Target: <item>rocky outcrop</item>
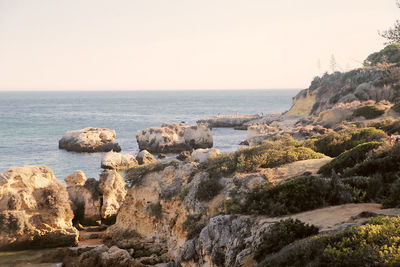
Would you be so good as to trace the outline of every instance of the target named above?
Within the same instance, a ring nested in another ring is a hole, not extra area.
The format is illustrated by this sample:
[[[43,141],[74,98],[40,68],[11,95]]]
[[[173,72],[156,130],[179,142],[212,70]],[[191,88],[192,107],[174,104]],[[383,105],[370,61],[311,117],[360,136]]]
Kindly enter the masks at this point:
[[[210,129],[205,125],[201,124],[197,125],[188,126],[181,124],[170,124],[166,123],[159,127],[155,127],[142,130],[136,132],[136,137],[140,150],[145,149],[153,153],[178,153],[182,151],[200,148],[211,148],[213,145],[213,140]]]
[[[69,151],[82,152],[107,152],[112,150],[116,152],[122,151],[120,147],[117,143],[113,143],[116,137],[116,134],[114,130],[103,128],[98,128],[88,127],[83,129],[70,131],[66,132],[62,138],[59,142],[59,148],[64,149]]]
[[[140,165],[152,163],[155,163],[157,161],[155,157],[150,153],[146,150],[142,150],[137,154],[136,159]]]
[[[201,162],[205,162],[206,161],[210,158],[215,157],[221,154],[219,150],[214,148],[209,148],[211,149],[197,149],[192,152],[191,157],[193,160]]]
[[[77,244],[78,238],[78,232],[72,225],[73,213],[70,207],[68,196],[65,186],[56,178],[51,170],[45,166],[25,166],[23,167],[14,167],[0,174],[0,250],[43,248],[47,247],[66,246],[73,246]]]
[[[75,215],[74,220],[76,223],[80,223],[84,225],[97,225],[103,222],[108,224],[113,223],[121,205],[122,205],[126,195],[125,182],[119,173],[115,170],[104,170],[100,175],[99,181],[93,178],[89,178],[84,184],[75,182],[80,180],[76,180],[66,179],[82,171],[78,171],[68,176],[65,180],[67,184],[67,190],[72,203],[71,205]]]
[[[138,165],[138,161],[131,155],[127,154],[123,154],[111,151],[106,154],[102,160],[101,165],[102,168],[105,169],[126,170],[125,169],[131,168]]]
[[[83,185],[86,180],[87,180],[86,176],[83,171],[79,170],[78,170],[73,173],[69,175],[64,179],[67,185]]]
[[[67,184],[67,189],[69,197],[71,201],[71,205],[74,215],[74,222],[78,223],[78,222],[84,225],[98,225],[101,220],[101,215],[100,211],[101,207],[101,201],[100,196],[99,183],[96,179],[92,178],[87,179],[83,185],[83,182],[77,183],[76,180],[67,179],[78,172],[74,172],[74,173],[68,176],[65,180]]]
[[[114,222],[120,207],[123,203],[125,199],[126,194],[125,181],[117,171],[113,170],[105,170],[101,173],[100,178],[99,189],[102,196],[101,218],[107,222]]]
[[[215,116],[211,118],[198,120],[197,123],[200,124],[206,124],[210,127],[212,128],[223,127],[229,127],[233,128],[235,127],[239,127],[250,121],[252,121],[260,118],[260,115],[256,114],[247,114],[243,115],[221,115]]]

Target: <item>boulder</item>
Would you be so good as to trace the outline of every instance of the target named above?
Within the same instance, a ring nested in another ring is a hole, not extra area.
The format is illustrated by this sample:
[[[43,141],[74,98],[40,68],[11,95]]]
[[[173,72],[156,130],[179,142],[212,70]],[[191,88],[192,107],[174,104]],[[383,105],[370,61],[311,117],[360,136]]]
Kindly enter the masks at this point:
[[[157,161],[155,157],[150,153],[146,150],[142,150],[137,154],[136,159],[140,165],[151,163],[153,163]]]
[[[113,170],[104,170],[100,175],[100,179],[99,188],[103,198],[101,210],[101,218],[107,222],[111,222],[115,221],[115,218],[118,212],[120,207],[123,203],[127,192],[125,186],[125,182],[123,178],[117,171]]]
[[[197,122],[198,124],[202,124],[202,123],[206,124],[210,127],[212,128],[223,127],[232,127],[230,128],[239,127],[239,128],[242,126],[246,123],[261,118],[258,114],[246,114],[244,115],[221,115],[215,116],[211,118],[199,120]]]
[[[52,171],[47,166],[25,166],[23,167],[14,167],[0,174],[0,250],[25,249],[64,246],[73,246],[77,244],[79,232],[72,225],[73,213],[71,209],[66,189],[64,184],[57,180]]]
[[[205,162],[206,161],[210,158],[215,157],[221,154],[219,150],[214,148],[209,148],[211,149],[197,149],[192,152],[191,156],[193,160],[201,162]]]
[[[120,146],[114,142],[116,135],[116,131],[104,128],[98,128],[88,127],[83,129],[70,131],[66,132],[61,140],[59,140],[59,148],[64,149],[69,151],[84,152],[107,152],[112,150],[117,152],[121,151]]]
[[[131,155],[127,154],[123,154],[111,151],[106,154],[102,160],[101,165],[102,168],[105,169],[126,170],[125,169],[131,168],[138,165],[138,163],[136,159]]]
[[[78,184],[74,184],[68,183],[67,178],[71,176],[70,174],[65,180],[67,183],[67,189],[69,197],[71,201],[71,206],[74,213],[74,221],[80,223],[84,225],[97,225],[101,219],[101,215],[100,211],[101,205],[99,183],[96,179],[90,178],[86,181],[84,185],[82,183]]]
[[[68,186],[75,185],[83,185],[83,184],[87,179],[85,174],[80,170],[78,170],[73,173],[67,176],[64,180]]]
[[[142,130],[136,132],[136,138],[140,149],[144,149],[154,153],[177,153],[188,150],[200,148],[211,148],[213,145],[213,140],[210,129],[206,125],[202,124],[189,126],[180,124],[171,124],[165,123],[160,127],[155,127]]]
[[[191,157],[191,153],[188,151],[184,151],[180,153],[176,158],[179,160],[184,161],[190,158]]]

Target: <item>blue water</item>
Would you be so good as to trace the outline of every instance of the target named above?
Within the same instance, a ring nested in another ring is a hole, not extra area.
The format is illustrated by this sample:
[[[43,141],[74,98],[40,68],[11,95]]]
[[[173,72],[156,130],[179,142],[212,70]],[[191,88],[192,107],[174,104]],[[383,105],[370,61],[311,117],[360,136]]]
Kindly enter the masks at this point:
[[[151,91],[109,92],[0,92],[0,173],[13,166],[34,165],[46,165],[52,169],[58,179],[63,180],[65,176],[80,168],[89,177],[97,177],[101,170],[100,163],[104,153],[76,153],[58,149],[58,141],[66,131],[88,127],[102,127],[116,130],[117,134],[116,142],[120,144],[123,153],[137,154],[138,148],[135,136],[135,131],[149,127],[159,126],[164,122],[178,122],[185,121],[192,123],[199,119],[205,118],[219,114],[240,114],[281,112],[290,109],[292,98],[299,90],[262,90],[202,91]],[[239,142],[246,139],[247,131],[236,131],[232,129],[220,129],[214,128],[212,132],[214,139],[214,146],[222,151],[235,151],[239,146]]]

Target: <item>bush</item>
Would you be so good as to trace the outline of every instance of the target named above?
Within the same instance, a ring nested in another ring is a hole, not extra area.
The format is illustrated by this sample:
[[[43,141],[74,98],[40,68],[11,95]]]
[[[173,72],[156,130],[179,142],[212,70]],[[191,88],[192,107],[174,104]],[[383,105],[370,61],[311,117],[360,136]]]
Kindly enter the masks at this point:
[[[329,205],[335,205],[353,202],[361,202],[359,190],[356,190],[349,185],[345,185],[340,181],[334,181],[328,179],[310,176],[305,176],[296,178],[287,182],[274,186],[270,184],[265,185],[255,188],[247,194],[245,203],[243,207],[243,213],[273,216],[277,216],[302,212],[319,208]]]
[[[378,147],[383,144],[380,142],[367,142],[369,143],[364,143],[344,152],[330,162],[324,165],[319,169],[318,173],[326,175],[330,175],[333,169],[337,173],[341,173],[345,168],[352,167],[358,163],[360,163],[366,159],[369,152],[374,149]]]
[[[152,172],[156,172],[164,170],[167,167],[171,166],[175,166],[175,167],[180,163],[177,161],[171,161],[169,162],[158,162],[134,167],[127,170],[125,175],[125,179],[127,183],[128,187],[132,187],[134,185],[140,185],[145,175]]]
[[[156,202],[158,203],[151,203],[148,205],[148,209],[150,216],[152,216],[156,218],[157,219],[161,219],[162,217],[162,207],[160,203],[161,202]]]
[[[393,105],[391,109],[397,113],[400,113],[400,102],[396,102],[398,103],[395,103],[394,107]]]
[[[198,200],[203,201],[208,201],[215,197],[221,190],[224,187],[218,182],[217,178],[207,178],[200,182],[197,189],[195,196]]]
[[[333,232],[312,237],[298,241],[282,249],[279,253],[269,256],[262,262],[260,266],[399,266],[400,262],[400,244],[398,241],[400,233],[400,217],[393,218],[383,217],[379,217],[369,220],[365,225],[352,227],[340,232]]]
[[[321,136],[317,138],[316,142],[313,142],[313,146],[316,151],[332,157],[336,157],[345,151],[355,147],[360,144],[373,141],[379,141],[387,136],[383,131],[372,127],[367,128],[363,128],[359,129],[354,128],[350,129],[346,129],[338,132],[331,132]]]
[[[297,219],[296,220],[289,218],[290,219],[282,220],[271,225],[268,231],[264,235],[261,239],[262,240],[259,246],[255,249],[254,259],[258,262],[262,261],[268,254],[274,253],[278,251],[285,246],[299,239],[303,239],[312,235],[318,234],[319,229],[313,225],[306,224]]]
[[[314,151],[310,148],[306,147],[300,142],[294,141],[290,136],[281,136],[276,138],[272,141],[266,141],[260,145],[248,148],[241,149],[233,153],[226,153],[211,159],[207,162],[201,164],[200,169],[202,169],[209,173],[211,177],[219,178],[224,175],[229,175],[235,172],[251,172],[256,170],[259,168],[269,168],[278,166],[284,164],[307,159],[321,158],[323,155]]]
[[[361,116],[367,119],[373,119],[378,117],[384,114],[385,112],[385,111],[380,109],[376,106],[372,105],[367,105],[358,108],[353,111],[353,117],[359,117]]]
[[[400,131],[400,120],[386,119],[384,120],[379,122],[375,122],[370,125],[371,126],[384,131],[389,135],[394,134],[398,134]]]
[[[399,43],[395,43],[387,46],[383,49],[381,51],[370,54],[364,62],[365,67],[366,66],[374,66],[378,64],[379,63],[396,63],[400,62],[400,45]]]
[[[201,214],[188,214],[186,218],[185,222],[182,223],[182,229],[188,231],[187,234],[187,240],[189,240],[198,237],[201,231],[206,225],[201,219]]]

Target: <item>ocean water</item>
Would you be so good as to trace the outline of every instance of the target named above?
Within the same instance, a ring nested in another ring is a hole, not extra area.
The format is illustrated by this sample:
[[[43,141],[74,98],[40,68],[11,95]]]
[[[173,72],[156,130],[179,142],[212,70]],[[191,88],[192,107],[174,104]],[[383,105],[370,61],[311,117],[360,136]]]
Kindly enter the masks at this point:
[[[65,176],[78,169],[84,171],[87,177],[97,177],[101,171],[100,163],[104,153],[76,153],[58,149],[58,141],[66,131],[84,128],[89,126],[109,128],[116,130],[117,136],[116,140],[120,145],[123,153],[137,154],[138,148],[135,136],[135,131],[154,126],[159,126],[164,122],[182,122],[195,123],[196,120],[213,116],[217,114],[254,114],[282,112],[290,108],[293,96],[300,90],[215,90],[209,91],[198,90],[194,91],[152,91],[86,92],[0,92],[0,173],[13,166],[34,165],[46,165],[52,169],[58,179],[63,180]],[[247,132],[224,128],[213,128],[214,147],[226,152],[237,150],[240,142],[246,139]]]

